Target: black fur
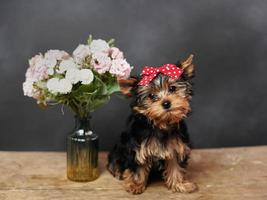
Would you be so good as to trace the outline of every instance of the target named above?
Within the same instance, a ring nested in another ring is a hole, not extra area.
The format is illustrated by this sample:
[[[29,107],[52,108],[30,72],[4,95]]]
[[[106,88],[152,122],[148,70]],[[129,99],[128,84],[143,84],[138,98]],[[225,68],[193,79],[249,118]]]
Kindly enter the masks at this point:
[[[184,120],[182,120],[177,124],[170,128],[166,130],[162,130],[155,127],[150,123],[144,115],[138,114],[132,114],[129,118],[128,123],[127,130],[121,134],[120,142],[117,144],[115,146],[108,156],[108,161],[109,165],[118,167],[119,172],[122,174],[125,169],[129,169],[134,172],[137,170],[138,164],[135,159],[135,153],[134,149],[141,144],[141,142],[150,137],[156,137],[163,145],[169,137],[178,137],[186,144],[190,147],[191,146],[186,124]],[[153,164],[159,171],[162,167],[163,161],[159,160],[155,160]],[[184,160],[179,163],[181,167],[185,168],[187,164],[188,156]]]

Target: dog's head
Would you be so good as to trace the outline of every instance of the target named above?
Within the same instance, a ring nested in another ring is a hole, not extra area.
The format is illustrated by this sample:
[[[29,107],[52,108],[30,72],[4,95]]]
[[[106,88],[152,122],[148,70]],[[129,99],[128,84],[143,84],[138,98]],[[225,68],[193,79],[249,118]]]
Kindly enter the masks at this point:
[[[170,126],[177,123],[182,119],[186,117],[190,110],[190,106],[189,102],[191,98],[192,94],[192,85],[191,80],[194,75],[194,65],[192,64],[192,60],[193,56],[191,54],[188,59],[175,66],[178,69],[174,69],[182,72],[178,78],[175,78],[175,76],[169,76],[168,73],[157,72],[152,79],[148,81],[144,84],[144,77],[142,77],[141,81],[136,78],[131,78],[127,80],[121,80],[120,83],[122,93],[127,95],[131,95],[135,98],[133,105],[133,111],[141,114],[146,116],[153,124],[155,126],[162,129],[166,129]]]

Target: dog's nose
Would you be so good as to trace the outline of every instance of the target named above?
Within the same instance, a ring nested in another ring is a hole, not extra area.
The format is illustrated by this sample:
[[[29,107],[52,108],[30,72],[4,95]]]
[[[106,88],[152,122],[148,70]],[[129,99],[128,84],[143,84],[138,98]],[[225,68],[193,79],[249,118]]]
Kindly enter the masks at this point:
[[[171,102],[167,100],[163,102],[162,105],[164,109],[169,109],[171,106]]]

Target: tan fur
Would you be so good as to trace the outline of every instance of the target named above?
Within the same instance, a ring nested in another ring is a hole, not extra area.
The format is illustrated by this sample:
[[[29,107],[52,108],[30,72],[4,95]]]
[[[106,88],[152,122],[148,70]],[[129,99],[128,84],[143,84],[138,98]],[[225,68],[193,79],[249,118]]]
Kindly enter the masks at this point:
[[[124,181],[123,185],[126,190],[127,191],[133,194],[138,194],[143,193],[147,185],[148,175],[149,175],[150,165],[142,165],[144,166],[139,166],[139,167],[135,173],[129,171],[128,169],[124,171],[123,176]]]
[[[174,151],[177,156],[177,158],[180,160],[178,161],[183,161],[186,157],[190,155],[191,149],[179,139],[172,139],[168,141],[168,146],[167,144],[168,151]]]
[[[185,180],[184,177],[185,172],[183,168],[180,167],[176,159],[165,160],[165,169],[163,175],[164,180],[167,187],[174,192],[179,191],[177,192],[189,193],[194,192],[196,189],[197,191],[197,185],[188,181]]]
[[[151,161],[150,158],[155,157],[159,159],[167,159],[169,160],[177,157],[182,161],[190,152],[190,148],[183,143],[179,138],[173,138],[168,140],[165,146],[161,143],[155,138],[151,138],[143,141],[138,149],[135,149],[137,162],[141,164],[144,164]]]
[[[135,150],[136,154],[136,159],[138,163],[143,164],[150,161],[150,160],[153,156],[158,158],[161,159],[170,158],[173,156],[173,152],[171,151],[169,151],[169,149],[164,147],[157,139],[153,138],[142,141],[140,148]]]
[[[123,95],[130,96],[132,95],[131,91],[133,87],[137,81],[135,78],[130,78],[128,79],[120,79],[119,78],[118,83],[120,87],[120,90]]]
[[[169,139],[164,147],[158,140],[154,138],[149,138],[151,139],[146,140],[141,143],[140,148],[135,150],[136,154],[136,158],[137,162],[143,166],[150,166],[152,157],[155,157],[159,159],[164,159],[165,163],[163,177],[168,188],[173,191],[186,192],[192,192],[196,190],[197,186],[193,183],[184,180],[184,176],[185,170],[179,166],[178,162],[183,160],[186,156],[190,154],[190,148],[186,145],[178,138],[173,138]],[[130,174],[129,176],[129,171],[126,170],[124,175],[127,179],[126,182],[126,186],[131,192],[137,190],[139,191],[145,189],[135,182],[133,184],[132,181],[137,174]],[[148,173],[143,173],[150,170],[141,171],[141,175],[148,175]],[[147,180],[147,178],[143,177],[139,180]]]
[[[165,169],[163,175],[166,184],[168,188],[174,188],[176,187],[176,183],[178,182],[182,183],[184,179],[184,175],[183,177],[184,172],[182,168],[179,166],[178,162],[175,157],[174,159],[170,159],[165,161]]]
[[[183,69],[185,74],[187,74],[188,77],[192,77],[194,73],[194,66],[192,62],[193,62],[193,55],[191,54],[186,60],[181,63],[181,68]]]
[[[176,95],[172,95],[162,94],[161,99],[161,100],[154,102],[148,98],[144,100],[147,105],[151,105],[147,108],[139,107],[134,107],[134,110],[142,114],[146,115],[151,122],[156,126],[162,129],[166,129],[170,124],[173,124],[179,122],[182,118],[186,117],[186,115],[190,110],[190,106],[187,98]],[[172,108],[168,111],[164,110],[162,106],[162,102],[166,100],[169,100],[172,104]]]

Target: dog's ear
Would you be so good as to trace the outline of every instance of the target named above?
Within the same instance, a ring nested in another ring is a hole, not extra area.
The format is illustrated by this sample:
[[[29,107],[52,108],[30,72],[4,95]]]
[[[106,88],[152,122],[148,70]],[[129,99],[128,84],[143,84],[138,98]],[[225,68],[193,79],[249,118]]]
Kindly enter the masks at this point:
[[[181,62],[180,65],[181,69],[183,69],[185,77],[189,78],[189,79],[194,77],[194,66],[192,62],[193,62],[193,55],[191,54],[186,60]]]
[[[120,88],[121,93],[126,96],[130,97],[133,96],[134,91],[133,91],[136,86],[137,86],[138,80],[136,77],[131,77],[127,79],[119,79],[118,81]]]

